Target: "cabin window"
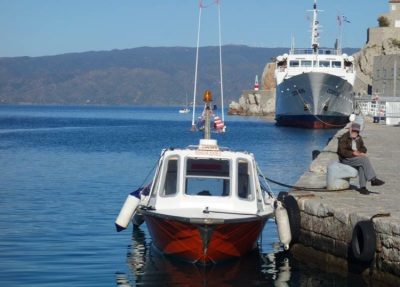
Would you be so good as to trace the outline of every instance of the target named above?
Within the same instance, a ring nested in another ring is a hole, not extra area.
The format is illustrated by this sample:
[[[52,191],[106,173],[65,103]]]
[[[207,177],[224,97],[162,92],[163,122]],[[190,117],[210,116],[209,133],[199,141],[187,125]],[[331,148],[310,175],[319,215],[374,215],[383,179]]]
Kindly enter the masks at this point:
[[[299,61],[297,60],[292,60],[289,62],[289,66],[292,67],[299,67]]]
[[[332,67],[335,68],[341,68],[342,64],[341,66],[341,61],[332,61]]]
[[[239,160],[238,163],[238,197],[242,199],[251,200],[253,199],[253,193],[251,187],[250,171],[249,166],[250,168],[248,161],[244,160]]]
[[[312,61],[310,60],[305,60],[301,61],[301,66],[304,67],[311,67],[312,65]]]
[[[319,67],[329,67],[330,66],[330,62],[328,61],[319,61]]]
[[[173,157],[169,159],[168,160],[167,169],[166,171],[163,189],[162,190],[162,196],[171,196],[176,194],[177,192],[177,187],[178,159],[177,157]]]
[[[202,159],[194,159],[188,158],[186,164],[186,171],[185,190],[187,195],[210,196],[229,196],[230,192],[230,160]]]

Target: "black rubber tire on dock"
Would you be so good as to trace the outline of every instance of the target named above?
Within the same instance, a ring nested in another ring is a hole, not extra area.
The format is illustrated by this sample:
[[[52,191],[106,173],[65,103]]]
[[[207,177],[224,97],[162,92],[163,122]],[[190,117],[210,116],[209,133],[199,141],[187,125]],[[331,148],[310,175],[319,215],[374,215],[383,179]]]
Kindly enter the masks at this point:
[[[300,228],[301,224],[300,219],[300,210],[296,200],[293,196],[289,195],[283,197],[283,204],[287,211],[289,220],[291,235],[292,239],[291,243],[294,243],[298,241],[300,234]]]
[[[355,260],[360,263],[369,263],[374,259],[376,247],[376,236],[374,228],[372,221],[367,220],[365,221],[361,221],[357,223],[353,230],[352,238],[351,243],[351,248],[352,254]]]
[[[290,194],[287,192],[282,191],[281,193],[280,191],[277,197],[278,200],[282,202],[283,202],[284,198],[288,196]]]

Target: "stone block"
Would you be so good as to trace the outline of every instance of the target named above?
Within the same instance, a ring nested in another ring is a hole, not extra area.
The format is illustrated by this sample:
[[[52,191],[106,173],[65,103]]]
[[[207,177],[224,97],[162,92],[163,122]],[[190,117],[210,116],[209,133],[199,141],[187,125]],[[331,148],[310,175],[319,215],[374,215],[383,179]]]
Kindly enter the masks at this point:
[[[335,255],[335,240],[331,238],[319,234],[315,234],[313,240],[313,247],[319,250],[330,253]]]
[[[328,206],[320,201],[314,200],[309,200],[305,202],[304,203],[304,211],[308,213],[309,214],[319,217],[326,217],[330,216],[329,214],[329,210]]]
[[[343,258],[347,258],[348,257],[348,253],[349,245],[346,241],[339,240],[335,240],[335,255]]]
[[[379,234],[380,239],[382,246],[388,249],[395,249],[400,250],[400,238],[396,236],[392,236],[385,234]],[[397,261],[399,261],[400,263],[400,256]]]
[[[387,248],[383,246],[382,249],[381,256],[382,254],[382,259],[385,261],[389,261],[396,262],[400,263],[400,251],[399,249]]]
[[[313,229],[313,216],[308,214],[304,212],[301,212],[301,228],[302,228],[306,230],[312,231]]]
[[[348,212],[342,211],[344,210],[336,209],[334,213],[334,217],[340,222],[345,225],[348,225],[349,221],[349,216]]]

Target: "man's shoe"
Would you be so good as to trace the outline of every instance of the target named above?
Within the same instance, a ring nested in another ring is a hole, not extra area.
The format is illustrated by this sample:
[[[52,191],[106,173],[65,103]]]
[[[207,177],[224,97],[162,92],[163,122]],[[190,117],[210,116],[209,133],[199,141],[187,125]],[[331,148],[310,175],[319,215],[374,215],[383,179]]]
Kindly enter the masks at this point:
[[[363,188],[359,188],[358,191],[361,193],[359,194],[368,195],[370,194],[370,191],[365,187],[361,187]]]
[[[371,185],[374,186],[380,186],[384,184],[385,182],[379,179],[375,178],[371,180]]]

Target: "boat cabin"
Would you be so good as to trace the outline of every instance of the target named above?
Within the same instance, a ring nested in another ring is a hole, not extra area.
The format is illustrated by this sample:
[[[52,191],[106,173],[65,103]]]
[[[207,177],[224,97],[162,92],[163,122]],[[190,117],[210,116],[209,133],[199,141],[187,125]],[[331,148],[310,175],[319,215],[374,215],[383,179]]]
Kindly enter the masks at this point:
[[[263,200],[262,191],[256,187],[260,185],[255,162],[252,154],[245,152],[236,152],[219,148],[214,140],[201,140],[201,145],[193,146],[188,149],[171,149],[164,152],[157,172],[155,176],[151,194],[150,205],[160,212],[160,209],[170,210],[176,208],[197,208],[203,210],[207,208],[220,209],[224,210],[247,207],[245,212],[256,213],[259,208],[256,200]]]

